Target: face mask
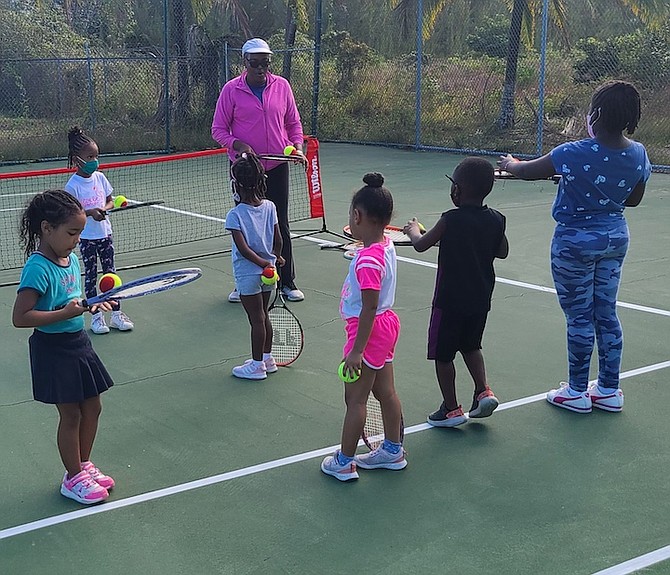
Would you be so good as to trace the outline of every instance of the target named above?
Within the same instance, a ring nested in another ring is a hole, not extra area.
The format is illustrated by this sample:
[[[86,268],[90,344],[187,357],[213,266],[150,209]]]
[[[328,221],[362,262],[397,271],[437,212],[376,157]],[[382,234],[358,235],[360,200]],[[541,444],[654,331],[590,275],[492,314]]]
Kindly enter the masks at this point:
[[[95,172],[99,168],[99,163],[98,159],[92,160],[87,162],[83,162],[80,157],[79,159],[82,163],[79,168],[85,173],[89,175]]]
[[[586,123],[588,135],[592,138],[596,138],[595,134],[593,130],[593,126],[600,117],[600,108],[586,115]]]

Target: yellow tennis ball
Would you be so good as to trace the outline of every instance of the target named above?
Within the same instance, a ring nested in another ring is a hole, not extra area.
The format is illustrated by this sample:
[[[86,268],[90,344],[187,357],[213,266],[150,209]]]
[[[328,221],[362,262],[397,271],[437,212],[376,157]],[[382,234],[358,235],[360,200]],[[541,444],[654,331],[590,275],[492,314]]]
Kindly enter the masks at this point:
[[[345,383],[352,383],[358,380],[360,376],[360,371],[352,376],[350,372],[344,373],[345,362],[343,360],[339,366],[338,371],[338,375],[341,380]]]
[[[426,229],[422,223],[418,222],[418,227],[421,233],[426,233]]]
[[[126,197],[122,195],[119,195],[114,198],[114,207],[117,208],[126,206],[128,203],[128,201]]]
[[[274,285],[278,281],[279,277],[277,272],[275,268],[271,267],[266,267],[263,271],[261,275],[261,282],[266,285]]]
[[[288,156],[292,155],[297,152],[296,148],[292,145],[289,145],[284,148],[284,155]]]
[[[99,281],[99,290],[104,293],[113,289],[121,286],[122,282],[121,278],[117,275],[113,273],[107,273],[102,276]]]

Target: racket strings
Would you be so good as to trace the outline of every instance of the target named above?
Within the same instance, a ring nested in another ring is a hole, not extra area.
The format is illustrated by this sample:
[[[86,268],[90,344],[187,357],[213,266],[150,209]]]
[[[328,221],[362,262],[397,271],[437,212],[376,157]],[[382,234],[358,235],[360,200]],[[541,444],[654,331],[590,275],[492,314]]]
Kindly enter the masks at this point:
[[[373,450],[383,443],[384,437],[384,428],[380,402],[370,393],[367,402],[367,413],[363,431],[363,440],[370,449]]]
[[[296,359],[302,350],[303,344],[303,337],[301,328],[299,322],[288,309],[281,307],[274,307],[267,313],[273,328],[273,335],[272,354],[278,364],[282,365],[286,365]]]

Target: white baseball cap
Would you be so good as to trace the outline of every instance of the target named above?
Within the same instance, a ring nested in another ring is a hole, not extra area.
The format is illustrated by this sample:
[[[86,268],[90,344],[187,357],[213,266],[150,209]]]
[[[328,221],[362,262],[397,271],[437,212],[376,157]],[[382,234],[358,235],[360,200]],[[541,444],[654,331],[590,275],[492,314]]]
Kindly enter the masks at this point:
[[[242,50],[242,55],[249,54],[273,54],[267,42],[260,38],[253,38],[244,43]]]

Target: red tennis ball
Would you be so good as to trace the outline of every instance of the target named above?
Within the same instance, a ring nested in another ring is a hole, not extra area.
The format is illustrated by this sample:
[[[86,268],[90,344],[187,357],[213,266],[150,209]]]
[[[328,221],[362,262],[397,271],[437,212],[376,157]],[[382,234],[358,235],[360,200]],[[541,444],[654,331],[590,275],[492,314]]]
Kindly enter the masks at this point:
[[[99,290],[104,293],[122,285],[121,278],[117,275],[113,273],[107,273],[102,276],[99,281]]]
[[[276,283],[279,277],[275,268],[270,266],[264,269],[261,275],[261,280],[263,284],[268,285],[272,285]]]

